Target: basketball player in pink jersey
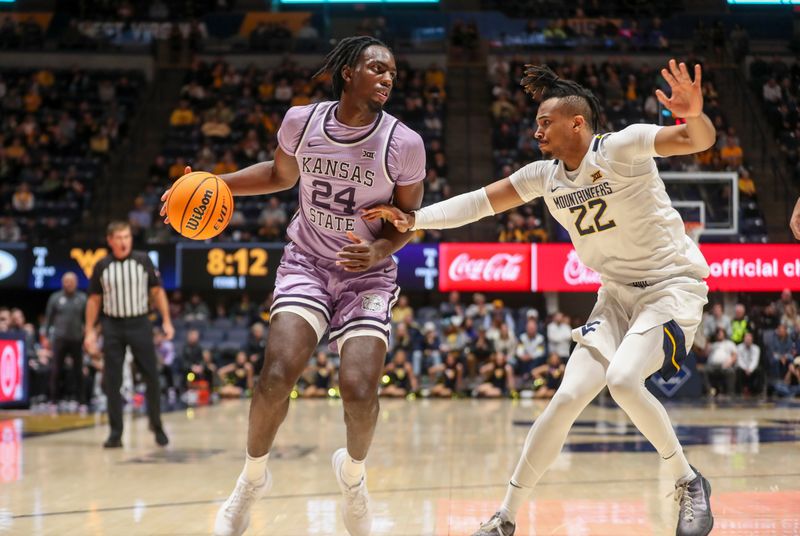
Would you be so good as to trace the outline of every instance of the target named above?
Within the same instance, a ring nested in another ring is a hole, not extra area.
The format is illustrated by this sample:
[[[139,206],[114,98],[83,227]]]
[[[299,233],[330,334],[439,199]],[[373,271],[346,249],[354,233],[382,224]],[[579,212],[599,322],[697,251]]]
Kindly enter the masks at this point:
[[[397,267],[390,256],[409,241],[411,234],[398,232],[392,225],[362,220],[360,210],[390,201],[408,211],[421,207],[426,152],[421,137],[382,109],[390,94],[396,74],[394,55],[382,42],[370,37],[344,38],[328,55],[317,76],[329,72],[337,101],[294,107],[287,112],[278,133],[279,146],[272,161],[260,163],[222,177],[235,195],[262,195],[290,189],[300,180],[300,208],[288,227],[289,242],[277,273],[265,361],[251,403],[245,465],[232,493],[218,511],[213,534],[220,536],[241,535],[249,524],[251,505],[270,489],[271,478],[267,463],[277,430],[287,414],[290,393],[325,332],[341,354],[340,386],[348,446],[334,452],[332,465],[343,496],[342,513],[347,531],[354,536],[369,535],[372,521],[365,477],[365,459],[374,434],[379,408],[378,389],[390,332],[390,311],[398,296]]]

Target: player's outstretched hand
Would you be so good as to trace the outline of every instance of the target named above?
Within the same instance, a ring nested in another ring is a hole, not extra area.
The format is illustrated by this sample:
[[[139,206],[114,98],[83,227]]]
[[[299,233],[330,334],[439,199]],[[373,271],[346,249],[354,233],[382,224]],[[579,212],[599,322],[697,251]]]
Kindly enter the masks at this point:
[[[160,216],[164,218],[164,223],[167,224],[169,223],[169,219],[166,213],[166,201],[169,196],[171,189],[171,187],[165,191],[162,195],[160,199],[162,203],[160,211]],[[186,166],[184,170],[184,175],[188,174],[192,172],[191,166]]]
[[[337,256],[340,260],[336,261],[336,264],[343,267],[347,272],[362,272],[368,270],[385,257],[377,250],[374,243],[364,240],[351,231],[347,231],[347,236],[353,243],[342,247]]]
[[[662,90],[657,89],[655,93],[660,103],[673,113],[674,117],[685,118],[699,117],[703,111],[702,80],[702,70],[700,64],[695,64],[693,81],[690,76],[685,63],[677,64],[676,59],[671,59],[668,64],[668,68],[662,68],[661,74],[672,90],[669,99]]]
[[[381,204],[362,211],[362,218],[368,221],[373,221],[379,219],[383,219],[391,223],[401,232],[406,232],[414,226],[415,221],[415,217],[413,213],[406,213],[391,205],[387,204]]]
[[[790,227],[795,239],[800,240],[800,198],[798,198],[792,213],[790,221]]]

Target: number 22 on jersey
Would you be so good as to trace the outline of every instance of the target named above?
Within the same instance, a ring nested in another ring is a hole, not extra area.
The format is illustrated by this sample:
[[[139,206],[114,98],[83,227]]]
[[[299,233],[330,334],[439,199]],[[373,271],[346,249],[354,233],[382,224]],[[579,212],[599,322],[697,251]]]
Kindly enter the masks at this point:
[[[592,234],[596,232],[601,232],[615,227],[616,223],[613,219],[603,222],[602,219],[607,208],[606,202],[601,198],[597,198],[591,200],[584,204],[571,207],[570,212],[577,215],[575,221],[575,227],[581,236]],[[588,215],[594,221],[594,225],[584,222]]]

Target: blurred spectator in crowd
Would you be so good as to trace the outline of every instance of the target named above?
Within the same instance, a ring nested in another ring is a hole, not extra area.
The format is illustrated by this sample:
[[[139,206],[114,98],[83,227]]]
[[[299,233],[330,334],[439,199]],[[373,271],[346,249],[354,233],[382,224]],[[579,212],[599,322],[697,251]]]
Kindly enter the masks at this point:
[[[200,331],[197,329],[191,329],[187,332],[185,344],[182,347],[181,353],[179,361],[184,368],[184,373],[193,372],[197,375],[202,372],[201,368],[197,368],[203,363],[203,349],[200,343]]]
[[[534,398],[552,398],[560,385],[563,377],[565,366],[559,355],[555,353],[551,353],[548,357],[546,363],[534,369],[532,374],[533,378]]]
[[[451,351],[446,354],[444,362],[429,369],[428,376],[435,381],[435,385],[431,389],[430,396],[441,398],[448,398],[459,393],[463,390],[463,365],[459,362],[460,352],[456,351]]]
[[[181,99],[177,108],[172,113],[170,117],[170,125],[174,127],[192,126],[196,121],[196,117],[193,110],[190,107],[189,101],[185,99]]]
[[[303,397],[310,398],[329,397],[329,391],[333,386],[333,382],[335,373],[335,369],[330,361],[326,352],[320,350],[317,354],[313,363],[309,366],[304,375],[308,384],[303,393]]]
[[[23,182],[17,188],[12,198],[12,205],[15,211],[20,212],[29,212],[34,209],[35,201],[35,197],[28,184]]]
[[[446,302],[442,302],[439,307],[439,313],[443,318],[447,318],[453,316],[465,317],[465,308],[461,300],[461,294],[457,291],[452,291],[448,294],[448,298]]]
[[[407,323],[401,322],[396,325],[390,336],[390,343],[391,353],[395,352],[397,349],[401,349],[408,353],[412,352],[414,348],[414,343],[412,334]]]
[[[78,279],[74,272],[67,272],[61,278],[62,290],[53,293],[48,300],[44,321],[43,332],[49,339],[53,357],[50,372],[50,402],[55,405],[62,401],[65,392],[78,402],[80,411],[86,413],[88,401],[85,397],[86,391],[83,385],[83,345],[85,312],[87,297],[85,293],[77,289]]]
[[[547,338],[550,352],[556,353],[564,362],[569,358],[570,348],[572,341],[572,329],[570,325],[570,318],[566,315],[560,312],[556,312],[547,326]]]
[[[800,356],[797,356],[787,362],[783,376],[776,381],[774,385],[775,391],[781,396],[796,396],[800,395]]]
[[[487,303],[486,297],[483,293],[477,292],[473,294],[473,303],[467,307],[466,316],[473,319],[474,323],[477,328],[481,328],[488,329],[491,323],[491,315],[494,309],[492,304]]]
[[[784,396],[792,396],[796,393],[792,388],[792,383],[785,380],[792,380],[793,376],[790,372],[790,367],[793,363],[795,355],[793,342],[785,324],[779,324],[775,330],[774,335],[768,345],[768,349],[772,360],[770,364],[773,379],[772,386],[777,394]]]
[[[168,396],[170,400],[174,398],[178,391],[176,379],[176,375],[181,373],[182,367],[180,363],[176,360],[175,349],[172,340],[166,338],[162,329],[158,327],[153,329],[154,343],[159,368]]]
[[[742,165],[743,159],[743,151],[742,147],[738,145],[738,140],[733,137],[728,137],[726,144],[720,151],[720,157],[725,165],[729,168],[736,169]]]
[[[263,323],[259,322],[254,322],[250,328],[245,349],[249,361],[253,367],[256,374],[259,374],[263,366],[263,362],[265,357],[266,341],[266,331]]]
[[[253,385],[253,367],[248,361],[248,357],[245,351],[240,351],[236,353],[235,361],[218,369],[218,373],[221,383],[218,391],[221,398],[239,398],[252,391]]]
[[[134,202],[134,208],[128,213],[128,220],[131,225],[132,233],[136,236],[140,236],[142,231],[151,227],[152,221],[152,213],[145,205],[145,200],[143,196],[137,196]]]
[[[12,216],[6,216],[4,217],[0,217],[0,242],[17,242],[21,240],[22,236],[21,229]]]
[[[423,327],[423,337],[418,350],[412,354],[412,363],[415,374],[420,375],[431,367],[440,364],[442,361],[441,351],[442,345],[435,322],[429,321]]]
[[[405,397],[417,390],[417,379],[411,365],[407,360],[407,353],[404,349],[399,349],[394,352],[391,362],[387,364],[384,370],[384,380],[380,395],[386,397]]]
[[[514,368],[515,375],[520,383],[527,384],[532,378],[532,372],[534,368],[544,364],[546,348],[544,336],[538,331],[538,314],[535,309],[529,310],[524,332],[519,339],[519,344],[516,351],[516,362]],[[535,315],[529,313],[536,313]]]
[[[775,78],[771,78],[764,83],[763,88],[762,94],[763,98],[766,102],[774,104],[780,102],[783,96],[781,88]]]
[[[738,186],[741,196],[746,199],[750,199],[754,200],[757,199],[757,191],[755,182],[751,175],[750,171],[746,168],[742,167],[739,172]]]
[[[450,30],[450,50],[452,55],[458,59],[467,59],[474,58],[477,52],[480,42],[480,36],[478,31],[477,24],[473,21],[466,23],[461,20],[456,20],[453,24]]]
[[[750,333],[754,330],[754,326],[746,313],[746,308],[744,304],[738,303],[735,307],[733,320],[731,322],[731,340],[737,345],[743,342],[746,334]]]
[[[193,293],[190,300],[183,308],[183,319],[187,322],[204,322],[210,318],[210,311],[207,304],[204,302],[199,294]]]
[[[392,310],[391,315],[393,323],[413,322],[414,316],[413,310],[409,305],[408,295],[401,294],[396,305]]]
[[[709,391],[713,397],[720,393],[731,396],[735,393],[735,384],[737,371],[736,362],[737,358],[736,351],[736,346],[728,337],[724,328],[717,328],[714,337],[714,341],[711,346],[705,370],[708,377]]]
[[[242,294],[241,299],[237,301],[230,311],[231,316],[238,324],[243,322],[249,324],[256,318],[256,305],[252,302],[249,294],[245,292]]]
[[[486,335],[490,335],[496,351],[502,353],[507,356],[512,356],[516,354],[518,342],[513,330],[513,327],[509,329],[509,324],[502,322],[496,331],[491,331]]]
[[[479,328],[475,340],[470,342],[467,348],[467,374],[469,378],[473,378],[478,374],[481,367],[488,362],[491,357],[495,352],[493,342],[487,337],[485,329]]]
[[[753,335],[751,332],[746,332],[742,342],[736,346],[737,366],[737,378],[740,392],[751,396],[760,393],[760,388],[759,367],[761,351],[758,345],[754,344]]]
[[[792,291],[789,289],[784,289],[781,293],[780,298],[774,302],[775,309],[780,315],[784,312],[786,307],[789,306],[796,310],[798,306],[797,302],[793,298]]]
[[[480,373],[484,380],[477,388],[475,392],[476,396],[486,398],[498,398],[507,396],[515,389],[515,383],[513,369],[507,362],[506,355],[500,352],[495,352],[492,356],[491,360],[480,368]]]
[[[712,305],[710,314],[705,312],[703,323],[705,336],[709,339],[716,339],[716,333],[718,329],[722,329],[725,332],[726,338],[730,338],[732,333],[731,321],[729,316],[724,313],[722,304],[716,303]]]

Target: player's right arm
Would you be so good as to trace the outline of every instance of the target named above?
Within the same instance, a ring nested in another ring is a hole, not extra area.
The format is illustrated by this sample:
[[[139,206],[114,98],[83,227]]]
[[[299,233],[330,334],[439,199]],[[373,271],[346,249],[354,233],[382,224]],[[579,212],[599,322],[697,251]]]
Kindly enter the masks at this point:
[[[226,182],[235,196],[261,195],[274,193],[292,188],[298,181],[300,172],[296,159],[292,156],[287,155],[279,146],[275,152],[274,160],[255,164],[233,173],[220,175],[220,178]]]
[[[245,196],[269,194],[289,189],[295,185],[299,178],[299,168],[295,158],[284,153],[279,146],[276,150],[274,160],[255,164],[229,174],[223,174],[218,177],[226,182],[234,196]],[[165,223],[170,222],[166,216],[166,201],[171,189],[167,189],[162,195],[161,200],[163,204],[160,211]],[[191,166],[186,166],[184,174],[192,173]]]
[[[544,169],[550,163],[546,161],[539,161],[527,165],[511,175],[479,189],[406,213],[391,205],[379,205],[366,210],[361,215],[367,220],[383,219],[390,222],[402,232],[420,229],[446,229],[459,227],[522,205],[542,195],[545,176]]]
[[[234,196],[244,196],[269,194],[289,189],[295,185],[299,179],[300,171],[295,154],[304,132],[313,112],[315,105],[291,107],[286,113],[277,134],[278,146],[273,160],[255,164],[233,173],[220,175],[220,178],[228,184]],[[169,189],[161,196],[161,200],[164,204],[169,194]],[[167,223],[165,203],[160,213]],[[192,171],[188,165],[185,169],[185,174]]]

